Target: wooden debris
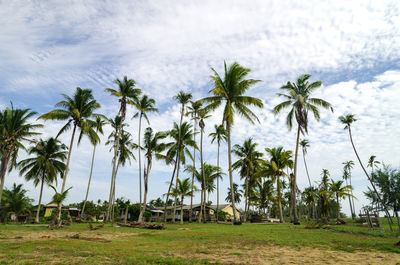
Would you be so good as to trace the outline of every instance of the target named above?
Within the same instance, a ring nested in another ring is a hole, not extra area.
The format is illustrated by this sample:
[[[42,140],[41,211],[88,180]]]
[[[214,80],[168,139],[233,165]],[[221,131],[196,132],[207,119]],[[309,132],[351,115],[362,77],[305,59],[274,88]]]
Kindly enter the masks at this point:
[[[148,223],[130,222],[132,223],[123,224],[125,223],[117,223],[119,226],[124,227],[139,228],[146,229],[150,229],[159,230],[166,229],[166,227],[164,224]]]
[[[104,228],[104,224],[99,225],[97,226],[93,226],[90,222],[89,225],[89,230],[93,231],[91,230],[97,230],[103,228]]]

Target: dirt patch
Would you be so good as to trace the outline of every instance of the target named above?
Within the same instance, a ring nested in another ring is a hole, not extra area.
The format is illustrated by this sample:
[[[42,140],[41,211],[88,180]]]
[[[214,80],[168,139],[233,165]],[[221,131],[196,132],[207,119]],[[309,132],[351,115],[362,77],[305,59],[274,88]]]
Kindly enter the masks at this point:
[[[68,236],[67,237],[67,238],[83,240],[90,241],[101,242],[106,243],[111,242],[111,240],[103,239],[105,238],[93,237],[84,237],[79,234],[74,234],[76,235]]]
[[[182,253],[169,253],[170,256],[174,256],[186,258],[194,258],[202,260],[207,260],[212,263],[225,264],[358,264],[400,264],[400,255],[395,253],[377,252],[349,252],[310,248],[306,248],[296,249],[288,247],[273,245],[263,245],[252,248],[246,248],[239,246],[229,246],[229,248],[220,248],[211,250],[205,249],[198,249],[190,252]]]

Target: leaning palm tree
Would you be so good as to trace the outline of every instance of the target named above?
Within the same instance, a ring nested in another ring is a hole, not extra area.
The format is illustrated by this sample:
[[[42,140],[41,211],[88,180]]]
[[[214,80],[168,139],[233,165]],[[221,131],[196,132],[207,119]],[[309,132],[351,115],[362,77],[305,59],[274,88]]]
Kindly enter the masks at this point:
[[[329,184],[329,190],[328,192],[333,196],[335,196],[337,204],[337,223],[340,223],[340,198],[350,197],[354,197],[351,193],[352,188],[351,185],[341,186],[343,185],[343,181],[339,180],[339,181],[330,180],[332,181]]]
[[[284,90],[287,93],[278,93],[278,96],[284,97],[285,101],[274,107],[274,111],[275,115],[279,114],[283,109],[290,108],[289,112],[286,119],[286,123],[290,131],[292,129],[294,118],[297,122],[297,135],[294,162],[294,172],[292,190],[293,206],[294,204],[293,210],[294,224],[299,224],[297,213],[296,200],[297,174],[297,162],[300,133],[304,134],[308,132],[308,112],[311,111],[315,119],[318,121],[320,120],[320,115],[318,107],[322,107],[326,109],[330,109],[333,111],[331,104],[323,99],[310,97],[314,91],[322,85],[321,81],[309,83],[308,79],[312,76],[308,74],[303,74],[296,81],[296,83],[288,81],[286,85],[283,85],[280,89]]]
[[[178,186],[173,189],[172,193],[177,196],[180,196],[181,200],[180,220],[180,224],[183,224],[183,208],[184,198],[192,195],[192,185],[194,188],[194,190],[197,190],[197,188],[191,184],[190,178],[185,178],[185,179],[181,181],[182,180],[178,179]]]
[[[303,158],[304,163],[306,171],[307,177],[308,177],[309,185],[310,189],[312,189],[312,186],[309,174],[307,165],[305,155],[306,157],[307,152],[307,148],[310,147],[309,141],[306,139],[302,139],[299,143],[302,148]],[[315,214],[316,210],[315,201],[313,204],[313,210]]]
[[[66,181],[69,171],[69,165],[71,157],[75,134],[77,129],[80,129],[80,133],[78,139],[79,144],[83,134],[88,135],[92,142],[95,141],[99,141],[98,136],[95,131],[89,124],[90,119],[99,115],[93,113],[97,109],[101,107],[94,98],[91,89],[82,89],[77,87],[73,96],[71,97],[65,94],[61,95],[65,98],[54,106],[60,107],[40,116],[39,119],[52,120],[58,120],[67,121],[67,123],[62,127],[57,136],[57,137],[68,130],[72,127],[72,133],[69,147],[65,171],[63,174],[63,180],[61,190],[62,194],[65,190]],[[61,211],[61,204],[58,210]]]
[[[114,152],[113,163],[110,188],[109,201],[113,200],[112,199],[113,193],[112,189],[116,172],[117,162],[118,160],[117,155],[117,151],[119,148],[119,140],[126,115],[127,107],[128,104],[133,104],[138,101],[138,97],[141,93],[141,89],[135,88],[136,82],[132,79],[128,79],[127,76],[124,76],[123,80],[118,79],[118,78],[113,81],[118,86],[118,90],[110,88],[106,88],[105,91],[110,93],[110,94],[119,98],[120,106],[118,114],[121,118],[121,122],[118,127],[116,131],[114,146]],[[107,212],[106,219],[109,220],[112,208],[111,203]]]
[[[137,100],[134,104],[135,108],[139,111],[134,115],[134,119],[135,118],[139,117],[138,141],[138,143],[139,147],[141,143],[141,126],[142,118],[143,116],[146,120],[148,125],[150,124],[147,114],[147,113],[152,112],[158,112],[158,110],[155,106],[155,100],[151,98],[150,99],[147,95],[143,95],[142,97]],[[142,191],[141,170],[141,148],[138,148],[138,162],[139,168],[138,166],[139,174],[139,201],[141,205],[142,197]]]
[[[390,214],[386,205],[381,198],[371,178],[365,168],[359,156],[354,144],[352,136],[351,128],[351,124],[352,124],[357,121],[354,114],[348,114],[344,116],[340,116],[339,119],[341,123],[345,125],[344,129],[346,130],[347,129],[349,133],[350,141],[352,145],[354,151],[359,162],[359,163],[368,179],[375,193],[376,194],[380,204],[383,206],[385,212],[389,219],[389,223],[391,231],[393,231],[392,225],[393,223]]]
[[[67,197],[69,190],[73,188],[71,187],[62,192],[58,193],[55,187],[51,185],[49,185],[54,191],[55,193],[52,198],[52,202],[57,204],[57,207],[56,212],[54,216],[52,225],[55,226],[61,226],[61,220],[60,222],[61,212],[61,207],[63,203]]]
[[[253,124],[254,120],[259,121],[256,115],[251,109],[250,111],[249,106],[254,106],[259,108],[263,108],[263,103],[260,99],[243,95],[250,89],[250,87],[253,85],[261,81],[260,80],[246,79],[251,70],[248,68],[241,67],[236,61],[228,67],[224,61],[224,76],[223,78],[212,68],[214,75],[210,77],[214,82],[214,88],[209,91],[213,96],[201,99],[200,102],[206,102],[210,104],[205,108],[207,109],[214,110],[221,106],[224,101],[225,103],[223,114],[223,124],[224,122],[227,133],[228,145],[228,161],[230,185],[231,190],[233,190],[233,175],[232,168],[231,145],[231,132],[234,121],[234,112],[245,118]],[[236,211],[234,194],[232,193],[232,206],[235,213]],[[234,217],[233,222],[238,222],[237,217],[235,214]]]
[[[168,134],[164,132],[158,132],[154,134],[152,128],[148,127],[145,131],[144,138],[144,146],[143,146],[147,163],[145,170],[144,179],[144,194],[142,203],[138,220],[138,222],[143,222],[143,217],[146,210],[146,204],[148,189],[148,184],[149,176],[152,165],[153,157],[157,159],[167,159],[166,155],[161,154],[166,148],[166,144],[159,141],[166,138]]]
[[[25,149],[25,148],[22,142],[27,140],[30,141],[30,138],[39,133],[34,132],[35,129],[43,127],[41,124],[33,124],[29,122],[29,119],[33,117],[36,113],[28,109],[14,109],[12,105],[11,109],[7,108],[0,113],[0,202],[1,202],[7,169],[8,167],[10,172],[14,166],[15,168],[19,149]]]
[[[42,198],[44,184],[45,182],[49,185],[57,180],[57,175],[63,173],[65,169],[65,160],[67,155],[66,146],[56,139],[50,138],[47,140],[39,140],[37,144],[30,148],[27,153],[33,157],[25,159],[19,162],[18,166],[20,169],[20,174],[25,176],[26,181],[33,181],[35,188],[40,182],[41,184],[40,192],[35,222],[39,223],[39,215]]]
[[[82,209],[81,216],[84,217],[84,213],[88,197],[91,181],[93,170],[95,154],[96,148],[100,141],[94,141],[93,143],[92,141],[93,147],[91,163],[90,172],[89,177],[88,184],[84,201]],[[103,126],[104,126],[106,122],[103,118],[98,116],[95,120],[94,122],[89,122],[90,126],[94,127],[95,129],[96,134],[103,134]]]
[[[354,165],[354,161],[350,160],[342,163],[344,165],[344,169],[343,180],[344,178],[346,182],[346,186],[348,185],[347,182],[348,179],[350,183],[351,188],[352,186],[353,188],[352,184],[351,171]],[[349,195],[350,206],[352,218],[354,221],[355,215],[355,211],[354,196],[350,196]],[[352,190],[351,191],[352,195],[353,195]]]
[[[214,143],[215,140],[217,143],[218,148],[217,149],[217,167],[219,167],[220,150],[220,146],[221,142],[226,142],[227,138],[226,131],[223,125],[222,124],[220,125],[214,125],[214,132],[210,133],[209,135],[211,138],[211,143]],[[219,211],[219,178],[217,178],[217,205],[216,212],[218,213]],[[218,214],[217,215],[217,223],[218,221]]]
[[[233,146],[233,153],[239,158],[232,166],[234,170],[239,170],[241,178],[245,180],[245,202],[244,221],[247,221],[247,214],[249,203],[249,181],[250,177],[254,174],[255,170],[255,166],[259,163],[261,158],[263,155],[262,153],[257,151],[256,149],[258,145],[257,143],[253,142],[253,138],[249,138],[244,141],[242,146],[237,144]]]
[[[201,108],[203,103],[195,101],[191,101],[191,105],[187,107],[187,111],[188,110],[186,114],[187,116],[191,116],[191,121],[192,119],[194,126],[193,124],[194,129],[193,134],[193,139],[194,143],[196,143],[197,125],[198,116],[198,112]],[[193,210],[193,206],[194,186],[194,174],[192,174],[192,178],[191,181],[192,185],[192,189],[190,205],[190,212],[194,211]],[[197,148],[193,147],[193,166],[195,169],[196,165],[196,149]],[[190,213],[189,218],[189,222],[193,221],[192,220],[192,216]]]

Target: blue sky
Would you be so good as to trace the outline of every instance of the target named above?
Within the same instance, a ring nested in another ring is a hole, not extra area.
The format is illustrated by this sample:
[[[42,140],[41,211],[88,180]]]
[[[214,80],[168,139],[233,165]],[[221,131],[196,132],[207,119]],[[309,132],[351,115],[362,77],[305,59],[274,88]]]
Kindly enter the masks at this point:
[[[102,105],[101,113],[114,116],[118,109],[118,100],[104,93],[104,88],[113,86],[112,80],[125,75],[136,80],[138,87],[156,100],[161,113],[150,115],[151,126],[158,130],[169,129],[179,117],[179,108],[172,98],[180,90],[191,91],[196,99],[206,95],[211,86],[209,75],[211,66],[221,73],[224,59],[229,63],[236,61],[252,70],[251,77],[263,80],[248,93],[262,99],[265,104],[264,110],[257,110],[261,123],[252,126],[239,118],[234,127],[233,143],[242,143],[246,137],[254,137],[259,144],[260,149],[281,145],[288,149],[294,149],[295,131],[289,132],[284,123],[284,115],[275,118],[270,110],[281,100],[276,95],[280,86],[304,73],[312,74],[312,80],[322,80],[323,86],[316,94],[332,103],[335,110],[333,114],[323,110],[320,124],[312,120],[308,137],[311,144],[307,157],[313,181],[319,180],[322,168],[330,169],[332,177],[340,180],[343,160],[356,160],[346,133],[337,120],[338,116],[348,112],[355,113],[359,119],[354,128],[354,138],[364,162],[373,154],[386,163],[399,167],[400,102],[400,3],[396,1],[309,1],[302,3],[295,1],[141,1],[74,1],[52,2],[26,1],[22,2],[4,1],[0,3],[0,105],[3,109],[11,100],[17,107],[28,107],[40,113],[48,112],[61,97],[61,93],[71,94],[77,86],[92,89],[96,98]],[[88,177],[91,151],[90,143],[83,141],[80,146],[74,148],[67,186],[73,186],[69,202],[82,201]],[[89,199],[107,199],[111,170],[111,155],[104,145],[97,153],[93,184]],[[117,193],[134,201],[138,200],[137,164],[133,163],[120,171],[117,182]],[[160,162],[155,164],[150,178],[150,199],[165,194],[172,169]],[[357,209],[367,203],[362,193],[367,188],[367,182],[357,162],[353,172]],[[62,126],[60,122],[46,122],[43,137],[54,136]],[[216,147],[207,142],[205,156],[207,162],[216,163]],[[130,120],[135,111],[131,108],[128,115],[129,129],[136,138],[137,132],[137,120]],[[221,118],[219,110],[206,123],[207,134]],[[20,183],[24,180],[15,171],[6,177],[8,187],[14,182]],[[299,163],[299,187],[304,188],[307,184],[304,167]],[[27,183],[30,196],[37,199],[39,190]],[[226,146],[222,150],[222,168],[227,169]],[[225,178],[221,188],[224,199],[228,182]],[[44,195],[44,202],[48,201],[52,193],[48,188]],[[66,143],[70,136],[68,132],[62,138]],[[343,209],[349,212],[346,202]]]

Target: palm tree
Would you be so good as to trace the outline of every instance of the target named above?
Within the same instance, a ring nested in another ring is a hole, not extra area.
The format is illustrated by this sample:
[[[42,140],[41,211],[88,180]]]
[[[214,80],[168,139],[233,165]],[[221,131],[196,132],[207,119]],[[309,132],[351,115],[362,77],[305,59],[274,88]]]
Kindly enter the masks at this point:
[[[151,98],[150,99],[147,95],[143,95],[142,97],[137,100],[134,104],[134,105],[138,111],[134,116],[134,118],[139,117],[139,121],[138,140],[138,144],[140,147],[141,141],[141,124],[142,118],[143,116],[146,120],[148,125],[150,124],[149,120],[147,116],[147,113],[152,112],[158,112],[158,109],[154,107],[155,105],[155,100]],[[138,152],[139,178],[139,200],[141,205],[142,197],[142,192],[141,171],[141,153],[140,155],[141,148],[138,148]]]
[[[180,220],[180,224],[183,224],[183,208],[184,198],[188,196],[191,196],[193,191],[192,190],[192,183],[190,182],[190,178],[185,178],[185,179],[181,181],[182,180],[178,179],[178,185],[173,189],[172,193],[175,195],[180,196],[181,200],[181,207]],[[195,190],[198,188],[194,187],[194,191]]]
[[[306,171],[307,176],[308,178],[310,190],[312,187],[312,186],[310,178],[306,161],[305,157],[307,153],[307,148],[310,147],[309,141],[306,139],[302,139],[299,143],[302,148],[303,158]],[[313,204],[313,210],[315,214],[316,210],[315,201]]]
[[[312,205],[313,209],[313,215],[310,217],[316,219],[316,207],[315,202],[316,204],[316,199],[318,191],[315,187],[311,186],[307,188],[306,187],[303,193],[304,200],[305,202],[308,206]]]
[[[249,180],[250,176],[254,174],[254,169],[256,164],[260,162],[260,158],[264,155],[256,150],[258,144],[254,142],[252,138],[247,138],[244,142],[242,146],[237,144],[233,146],[233,153],[239,158],[232,166],[234,170],[240,170],[240,176],[245,179],[245,203],[244,220],[247,221],[247,214],[249,203],[248,204],[249,196]]]
[[[231,132],[234,121],[234,112],[244,117],[252,123],[258,119],[255,113],[249,109],[249,106],[254,106],[259,108],[263,108],[263,103],[260,99],[243,95],[250,89],[250,87],[253,85],[261,81],[260,80],[246,79],[251,70],[248,68],[241,67],[236,61],[228,67],[224,61],[224,69],[225,73],[223,79],[220,76],[212,67],[212,70],[215,76],[210,76],[214,82],[214,88],[209,91],[213,96],[201,99],[200,102],[206,102],[210,104],[206,108],[211,110],[215,110],[225,102],[223,114],[223,124],[224,122],[227,133],[228,145],[228,161],[229,169],[230,187],[233,191],[233,176],[232,169],[231,146]],[[233,211],[236,212],[234,195],[232,193],[232,203]],[[233,222],[237,222],[237,217],[235,214],[234,217]]]
[[[165,143],[161,143],[160,140],[165,139],[168,134],[164,132],[158,132],[154,134],[152,128],[148,127],[145,131],[144,138],[144,145],[143,147],[145,152],[145,156],[147,163],[145,170],[144,179],[144,195],[142,204],[138,220],[138,222],[143,222],[143,216],[146,209],[146,204],[148,188],[148,183],[150,171],[151,170],[153,157],[157,159],[167,159],[167,157],[161,154],[167,147]]]
[[[49,185],[54,191],[55,193],[52,198],[52,202],[57,204],[57,209],[53,219],[53,226],[60,226],[61,224],[60,220],[59,222],[61,215],[61,207],[67,196],[70,189],[72,189],[72,187],[71,187],[60,193],[58,193],[55,187],[51,185]]]
[[[240,190],[239,189],[239,185],[235,183],[233,183],[233,192],[232,194],[231,189],[232,188],[228,187],[227,197],[225,199],[226,202],[232,203],[232,198],[234,198],[235,202],[240,203],[241,201],[242,193],[244,193]],[[234,216],[236,215],[236,211],[233,213],[235,213]]]
[[[265,215],[265,209],[269,207],[270,201],[274,200],[273,199],[274,189],[272,180],[268,179],[269,180],[263,181],[260,183],[258,182],[254,190],[254,195],[257,201],[261,211],[262,208]],[[269,208],[268,210],[268,215],[269,213]]]
[[[57,180],[57,175],[63,173],[65,169],[65,164],[64,162],[67,156],[66,146],[56,139],[50,138],[47,140],[41,140],[34,146],[30,148],[27,153],[33,157],[25,159],[19,162],[18,165],[20,169],[20,174],[25,176],[26,181],[33,181],[35,188],[40,182],[41,184],[40,192],[35,222],[39,223],[39,215],[42,198],[44,183],[51,184]]]
[[[93,170],[95,154],[96,148],[100,141],[95,141],[91,144],[93,144],[93,149],[91,163],[90,171],[87,189],[83,205],[82,209],[81,216],[84,217],[84,213],[89,192],[91,181]],[[106,122],[103,118],[98,116],[93,123],[91,122],[90,121],[90,125],[95,128],[95,130],[96,134],[101,133],[99,134],[103,134],[103,127]]]
[[[77,87],[73,96],[71,97],[65,94],[61,95],[65,98],[54,106],[60,107],[40,116],[39,119],[52,120],[58,120],[67,121],[67,123],[62,127],[57,136],[57,137],[71,128],[72,124],[72,133],[68,153],[65,171],[63,174],[63,181],[61,189],[61,193],[63,193],[65,189],[66,181],[69,171],[69,166],[76,129],[79,128],[80,132],[78,142],[79,143],[83,134],[88,135],[92,142],[95,141],[99,141],[98,136],[90,125],[89,120],[93,117],[99,116],[98,114],[94,114],[94,111],[101,107],[94,98],[91,89],[84,89]],[[61,212],[61,206],[60,204],[58,211]]]
[[[341,186],[343,185],[343,181],[340,180],[335,182],[336,181],[332,180],[331,181],[329,184],[329,190],[328,192],[334,196],[335,196],[337,204],[337,223],[340,223],[339,218],[340,220],[340,198],[350,197],[354,197],[351,193],[352,188],[351,185]]]
[[[346,187],[347,185],[347,180],[351,181],[350,182],[350,186],[352,187],[351,171],[354,165],[354,161],[350,160],[342,163],[344,166],[343,179],[345,179],[346,183]],[[355,215],[355,209],[354,200],[352,200],[354,196],[351,197],[349,196],[350,207],[351,211],[352,218],[354,221]],[[351,191],[351,192],[353,196],[352,189]]]
[[[111,93],[111,95],[118,97],[120,104],[120,108],[118,114],[121,118],[121,123],[120,121],[119,126],[116,131],[114,146],[114,154],[111,181],[109,200],[111,202],[113,194],[112,188],[115,181],[114,179],[116,174],[117,160],[118,162],[117,154],[117,150],[119,150],[119,140],[122,129],[126,115],[127,104],[133,104],[138,101],[138,97],[141,93],[141,89],[135,88],[136,82],[132,79],[128,79],[127,76],[124,76],[123,80],[116,78],[113,82],[118,86],[118,90],[110,88],[106,88],[105,91]],[[110,215],[112,208],[112,204],[110,204],[107,213],[106,217],[107,221],[110,217]]]
[[[21,141],[31,141],[30,138],[35,135],[40,134],[32,131],[36,129],[44,126],[40,124],[33,124],[29,122],[29,119],[33,117],[36,113],[28,109],[14,109],[12,105],[11,109],[7,108],[0,113],[0,202],[1,202],[7,169],[8,167],[10,172],[14,166],[15,168],[19,149],[25,149],[25,148]]]
[[[19,215],[30,214],[31,202],[34,200],[27,197],[26,194],[28,191],[24,189],[22,184],[17,185],[14,183],[11,189],[4,188],[4,194],[3,199],[0,203],[0,212],[3,223],[9,218],[9,214],[12,213]]]
[[[352,145],[353,149],[360,164],[371,185],[372,186],[375,193],[376,194],[380,204],[382,205],[385,211],[385,212],[389,219],[389,223],[391,231],[393,231],[392,226],[393,222],[391,218],[390,214],[386,205],[382,200],[371,178],[367,172],[363,164],[362,163],[354,144],[352,136],[351,128],[351,124],[352,124],[357,121],[354,114],[348,114],[344,116],[340,116],[339,119],[341,123],[345,125],[344,129],[346,130],[347,129],[349,133],[350,141]]]
[[[275,148],[267,148],[265,149],[267,153],[271,160],[263,160],[262,165],[259,172],[260,175],[270,177],[272,181],[276,181],[277,185],[277,199],[279,211],[280,218],[280,222],[283,223],[284,221],[283,217],[282,202],[282,196],[281,181],[280,177],[287,176],[289,175],[285,171],[286,168],[293,168],[293,162],[291,158],[292,156],[292,151],[285,151],[282,146]]]
[[[186,164],[186,155],[192,160],[194,159],[191,155],[190,151],[189,151],[188,147],[192,147],[196,149],[198,148],[196,144],[193,139],[192,125],[187,122],[183,122],[179,128],[175,122],[173,129],[168,132],[168,135],[174,140],[166,145],[166,148],[168,148],[166,155],[169,158],[167,162],[175,161],[174,171],[176,171],[177,165],[177,159],[172,159],[175,157],[179,157],[179,160],[183,165]],[[167,193],[165,207],[169,198],[169,195],[171,195],[171,191],[175,174],[173,174]],[[174,213],[176,213],[176,201],[178,197],[175,195]],[[179,171],[177,171],[176,174],[177,180],[179,177]],[[166,215],[164,215],[164,220],[165,222]],[[177,155],[179,151],[179,156]],[[165,209],[166,213],[166,208]]]
[[[220,147],[221,142],[226,142],[227,138],[226,130],[225,129],[223,125],[216,125],[218,124],[214,125],[214,132],[210,133],[209,135],[212,139],[211,138],[211,143],[217,142],[218,149],[217,154],[217,167],[219,167]],[[218,213],[219,211],[219,178],[217,178],[217,205],[216,212]],[[217,215],[217,223],[218,221],[218,214]]]
[[[191,105],[187,107],[187,111],[186,115],[188,116],[190,115],[194,125],[192,126],[194,127],[193,138],[194,143],[196,143],[197,125],[198,116],[198,112],[201,108],[203,103],[195,101],[191,101]],[[190,207],[190,212],[192,213],[193,209],[193,205],[194,187],[194,174],[192,174],[192,179],[191,181],[192,185],[192,189]],[[197,148],[193,147],[193,166],[195,169],[196,165],[196,149]],[[192,220],[192,215],[191,213],[189,216],[189,222],[193,221]]]
[[[374,171],[374,168],[378,168],[378,167],[381,163],[381,162],[376,160],[376,156],[375,155],[371,155],[368,161],[367,167],[370,167],[371,168],[371,172],[372,174],[370,175],[373,175]]]
[[[330,108],[333,113],[333,109],[330,103],[322,99],[310,97],[315,90],[321,86],[321,81],[309,83],[308,79],[312,76],[308,74],[303,74],[296,81],[296,83],[288,81],[286,85],[283,85],[280,89],[284,90],[287,94],[278,93],[278,96],[285,97],[285,101],[275,106],[274,111],[275,115],[279,114],[283,109],[290,108],[289,112],[286,119],[286,123],[290,131],[293,126],[293,120],[296,119],[298,126],[294,162],[294,172],[292,190],[293,206],[294,204],[293,210],[294,224],[299,224],[297,213],[296,201],[297,173],[297,162],[300,133],[304,134],[308,132],[308,112],[311,111],[315,119],[318,121],[320,120],[320,115],[318,107],[322,107],[326,109]]]

